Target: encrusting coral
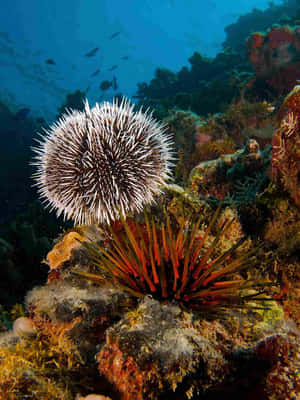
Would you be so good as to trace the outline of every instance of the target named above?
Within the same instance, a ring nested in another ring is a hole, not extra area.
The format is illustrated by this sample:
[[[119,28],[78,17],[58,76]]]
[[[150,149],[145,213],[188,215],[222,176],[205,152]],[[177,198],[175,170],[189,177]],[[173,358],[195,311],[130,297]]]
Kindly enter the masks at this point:
[[[220,201],[227,201],[237,203],[243,203],[254,202],[258,194],[266,188],[269,180],[266,175],[266,171],[270,163],[270,155],[271,147],[266,147],[262,152],[257,141],[253,139],[249,139],[244,148],[241,149],[232,154],[221,155],[218,159],[205,161],[201,162],[193,168],[190,174],[188,185],[200,198],[211,198]]]
[[[202,373],[199,377],[199,384],[208,387],[212,384],[222,381],[228,370],[228,364],[221,350],[207,338],[201,337],[191,322],[189,314],[184,314],[178,305],[167,304],[163,305],[147,296],[139,305],[137,309],[127,313],[119,323],[108,329],[106,343],[97,356],[100,372],[105,374],[110,381],[114,382],[122,394],[123,399],[132,399],[141,400],[147,398],[156,398],[161,389],[175,391],[177,385],[181,383],[187,375],[196,373],[198,366],[205,363]],[[193,388],[191,380],[186,391]]]
[[[137,301],[133,292],[121,286],[109,276],[107,261],[100,265],[107,270],[96,268],[88,248],[79,241],[79,247],[69,252],[70,258],[50,272],[48,284],[34,289],[27,295],[26,306],[34,327],[32,334],[23,339],[7,338],[0,346],[3,356],[0,360],[0,368],[7,366],[9,374],[0,380],[0,386],[26,394],[32,391],[37,394],[31,399],[74,399],[75,393],[81,393],[81,397],[90,393],[102,393],[114,399],[118,397],[109,387],[105,378],[117,388],[122,399],[157,399],[164,394],[173,396],[174,391],[190,398],[206,390],[214,390],[223,385],[234,385],[231,378],[245,361],[239,354],[246,350],[246,359],[255,360],[255,344],[267,335],[287,332],[282,326],[283,321],[273,302],[265,296],[256,304],[251,280],[244,280],[236,271],[231,278],[227,276],[222,288],[214,288],[219,279],[212,279],[207,296],[204,292],[198,299],[186,298],[194,292],[182,291],[182,299],[175,296],[184,283],[190,287],[198,281],[191,275],[204,260],[202,278],[207,270],[207,278],[218,278],[212,274],[241,267],[241,260],[248,265],[247,254],[250,243],[241,245],[241,229],[234,217],[234,213],[228,209],[215,216],[215,223],[206,225],[208,214],[198,221],[186,218],[176,219],[170,214],[161,213],[166,217],[164,223],[146,215],[146,219],[129,219],[114,223],[98,241],[91,240],[90,230],[87,239],[88,246],[101,246],[107,256],[113,248],[122,257],[120,243],[126,246],[126,259],[136,267],[138,262],[138,253],[133,252],[132,234],[147,255],[148,275],[157,288],[158,296],[150,289],[142,294],[143,299]],[[158,259],[166,261],[164,253],[167,248],[169,253],[165,266],[168,280],[166,287],[171,296],[163,297],[164,286],[154,282],[154,267],[162,283],[164,282]],[[184,273],[184,260],[193,237],[194,243],[188,264],[193,267],[187,280],[177,279],[177,286],[174,292],[176,267],[179,273]],[[140,276],[129,277],[140,289],[150,283],[143,274],[144,282]],[[218,310],[227,309],[227,320],[217,320],[213,313]],[[29,357],[42,345],[39,359],[29,364]],[[190,306],[199,305],[196,300],[200,300],[202,317],[197,316]],[[259,366],[262,376],[269,370],[267,366]],[[92,281],[78,278],[78,274],[93,277]],[[158,254],[156,244],[165,240],[166,248],[162,243]],[[24,372],[33,377],[24,382]],[[265,310],[266,306],[273,317],[266,317]],[[244,289],[246,298],[240,297],[240,289]],[[182,268],[176,265],[176,258],[183,263]],[[49,378],[49,385],[45,388],[45,376]],[[270,357],[277,357],[270,348]],[[252,334],[246,333],[252,325]],[[241,372],[238,379],[245,379]],[[68,243],[63,237],[61,243]],[[94,358],[97,353],[97,364]]]
[[[300,31],[299,25],[294,27],[287,25],[282,26],[278,25],[274,25],[268,32],[264,33],[257,32],[252,34],[248,39],[247,43],[249,56],[249,59],[255,70],[257,80],[264,79],[270,87],[276,89],[279,94],[286,94],[294,85],[297,78],[299,78],[299,68],[300,64],[298,55],[300,47],[299,31]]]
[[[27,315],[16,314],[12,332],[7,330],[12,323],[1,325],[0,351],[0,400],[16,400],[22,396],[31,400],[57,400],[100,399],[106,396],[114,400],[143,400],[220,398],[229,391],[242,398],[259,397],[268,400],[280,398],[295,399],[299,388],[299,355],[300,339],[295,312],[298,298],[289,296],[288,289],[270,283],[271,267],[277,262],[282,270],[290,265],[297,266],[295,246],[289,247],[290,236],[294,236],[298,210],[293,190],[287,190],[278,197],[278,189],[283,183],[275,177],[268,187],[269,148],[261,151],[257,141],[251,138],[240,151],[198,165],[190,176],[190,184],[186,189],[176,185],[157,186],[157,203],[144,209],[144,214],[127,214],[135,209],[120,209],[116,190],[116,201],[109,204],[113,218],[95,218],[96,225],[73,227],[62,235],[46,258],[50,270],[47,283],[30,291],[25,299]],[[257,236],[247,237],[240,222],[240,208],[246,204],[249,210],[262,203],[266,211],[263,228],[255,226]],[[169,139],[163,139],[164,178],[168,176]],[[283,218],[288,212],[290,216],[285,223],[293,225],[284,245],[280,243],[280,234],[285,228]],[[113,136],[115,124],[106,103],[104,109],[106,127]],[[266,179],[252,197],[247,195],[252,189],[250,179]],[[126,124],[126,118],[144,118],[142,114],[134,114],[132,108],[126,105],[129,116],[123,115],[122,124]],[[283,279],[298,279],[296,266],[291,273],[282,274]],[[297,107],[298,103],[292,95],[286,102],[287,108]],[[49,149],[45,142],[38,167],[42,168],[42,158]],[[85,210],[77,215],[77,222],[89,222],[90,210],[87,215],[88,221],[81,219]],[[82,159],[75,161],[87,167],[85,155],[81,153]],[[282,164],[273,164],[281,177]],[[84,118],[90,118],[95,111],[88,109]],[[229,186],[232,194],[230,202],[225,195]],[[279,211],[272,211],[273,204],[282,205]],[[113,179],[116,170],[102,179]],[[255,168],[259,170],[260,177],[253,176]],[[250,169],[249,181],[243,181]],[[286,319],[291,316],[297,324]]]
[[[48,253],[47,258],[47,263],[50,267],[50,269],[56,269],[63,265],[67,260],[69,260],[73,251],[74,250],[80,247],[78,240],[83,239],[83,238],[79,233],[75,232],[71,232],[64,236],[63,240],[55,245],[53,249]]]
[[[272,148],[272,165],[273,179],[280,184],[283,189],[289,192],[296,205],[300,206],[300,124],[300,85],[297,85],[287,97],[284,102],[284,106],[287,108],[287,112],[280,125],[280,126],[273,135]]]
[[[271,305],[268,318],[263,310],[264,319],[260,320],[256,314],[242,313],[232,314],[226,322],[216,320],[198,319],[188,312],[183,312],[178,305],[169,303],[163,304],[148,296],[141,301],[136,309],[125,314],[121,321],[108,329],[106,333],[106,343],[97,355],[100,371],[120,390],[122,399],[127,400],[134,398],[138,400],[162,398],[166,399],[201,398],[212,389],[218,399],[230,387],[235,384],[243,386],[245,391],[239,394],[245,396],[251,392],[251,388],[257,384],[264,386],[267,379],[269,387],[276,369],[281,367],[281,351],[291,348],[295,354],[289,359],[285,359],[287,371],[293,374],[293,368],[297,368],[297,362],[299,338],[286,336],[290,329],[281,327],[283,314],[277,310],[276,305]],[[277,390],[288,391],[286,384]],[[295,389],[298,384],[298,379],[295,383]]]

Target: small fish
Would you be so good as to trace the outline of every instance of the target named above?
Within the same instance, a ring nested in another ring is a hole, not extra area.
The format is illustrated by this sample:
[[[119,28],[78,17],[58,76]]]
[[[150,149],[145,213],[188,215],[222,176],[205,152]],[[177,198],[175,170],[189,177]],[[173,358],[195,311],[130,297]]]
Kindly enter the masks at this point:
[[[107,70],[111,71],[116,70],[114,69],[118,68],[118,65],[114,65],[112,66]]]
[[[119,31],[114,33],[110,36],[109,35],[109,39],[112,39],[120,35],[121,32]]]
[[[111,81],[106,80],[102,81],[100,85],[100,89],[104,91],[108,90],[112,85],[112,81]]]
[[[129,56],[124,56],[120,58],[123,60],[128,60],[129,58]]]
[[[84,55],[87,57],[91,57],[94,56],[99,49],[98,47],[97,47],[93,49]]]
[[[112,85],[113,90],[117,90],[118,89],[117,80],[115,76],[113,76]]]
[[[45,63],[49,65],[56,65],[56,62],[52,59],[46,59]]]
[[[98,69],[90,75],[92,76],[90,77],[95,77],[96,76],[100,73],[100,69]]]
[[[30,109],[28,108],[23,108],[21,109],[15,114],[14,119],[18,121],[21,121],[26,119],[30,112]]]

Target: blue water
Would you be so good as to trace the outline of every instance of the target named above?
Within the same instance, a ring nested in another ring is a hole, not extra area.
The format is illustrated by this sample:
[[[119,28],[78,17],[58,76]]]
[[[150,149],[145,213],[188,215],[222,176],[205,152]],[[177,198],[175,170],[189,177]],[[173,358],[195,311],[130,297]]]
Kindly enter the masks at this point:
[[[13,112],[28,107],[32,110],[31,115],[44,118],[49,122],[56,118],[58,108],[64,101],[67,93],[78,89],[85,90],[89,88],[87,95],[91,103],[100,100],[110,100],[115,92],[112,87],[104,93],[98,87],[103,80],[111,81],[114,75],[118,83],[118,91],[127,96],[135,95],[138,82],[149,81],[157,67],[165,67],[175,71],[188,64],[187,60],[195,50],[204,55],[212,57],[220,51],[225,38],[224,27],[237,20],[240,15],[250,11],[254,8],[265,9],[270,2],[266,0],[126,0],[17,0],[8,2],[0,10],[0,100],[5,101]],[[84,55],[98,46],[99,50],[91,58]],[[101,71],[94,76],[90,76],[99,69]],[[118,33],[114,38],[110,39],[111,34]],[[55,63],[45,63],[50,59]],[[278,0],[274,4],[283,3]],[[117,65],[114,70],[108,70]]]

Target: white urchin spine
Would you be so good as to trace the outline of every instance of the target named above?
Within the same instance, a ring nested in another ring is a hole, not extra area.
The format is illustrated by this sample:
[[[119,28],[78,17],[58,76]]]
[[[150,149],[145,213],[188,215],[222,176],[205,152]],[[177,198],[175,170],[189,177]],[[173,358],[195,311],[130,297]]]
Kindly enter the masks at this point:
[[[86,100],[84,112],[70,111],[66,114],[46,132],[35,151],[37,155],[34,162],[38,169],[34,176],[41,198],[45,199],[51,209],[56,209],[58,215],[63,214],[65,218],[72,219],[79,224],[88,224],[93,222],[104,223],[118,218],[120,212],[124,215],[129,212],[141,211],[145,203],[150,203],[154,200],[154,196],[160,192],[160,187],[170,176],[173,158],[171,139],[166,133],[166,127],[154,120],[151,112],[141,110],[134,112],[134,105],[123,98],[120,104],[115,100],[111,103],[106,102],[91,108]]]

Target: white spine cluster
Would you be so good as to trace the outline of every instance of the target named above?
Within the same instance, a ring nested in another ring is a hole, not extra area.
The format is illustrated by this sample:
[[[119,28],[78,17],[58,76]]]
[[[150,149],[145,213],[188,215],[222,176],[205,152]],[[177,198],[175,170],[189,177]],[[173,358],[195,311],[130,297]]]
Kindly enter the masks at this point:
[[[37,155],[33,164],[37,166],[38,170],[34,177],[41,197],[50,205],[51,209],[56,209],[58,215],[63,214],[65,218],[74,220],[75,224],[84,224],[109,222],[118,218],[119,213],[125,214],[129,212],[140,211],[146,203],[150,203],[154,200],[154,196],[160,192],[160,187],[170,176],[170,170],[172,163],[171,138],[166,133],[166,127],[156,121],[148,111],[142,111],[134,112],[134,106],[127,100],[123,99],[119,105],[116,100],[112,103],[106,102],[91,108],[86,100],[84,112],[72,111],[65,115],[46,132],[35,151]]]

